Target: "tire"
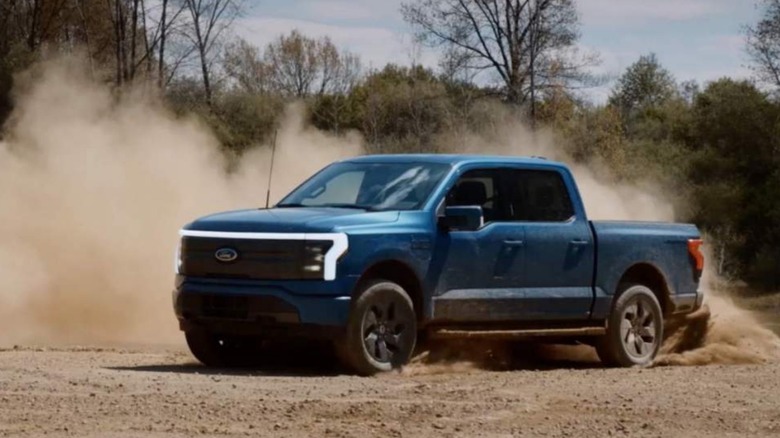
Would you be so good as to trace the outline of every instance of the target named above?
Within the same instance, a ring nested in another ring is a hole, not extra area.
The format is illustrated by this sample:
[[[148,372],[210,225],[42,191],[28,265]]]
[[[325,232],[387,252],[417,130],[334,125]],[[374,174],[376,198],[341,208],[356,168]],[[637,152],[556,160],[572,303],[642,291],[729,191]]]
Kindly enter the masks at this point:
[[[644,366],[651,364],[659,350],[663,339],[664,323],[661,306],[655,294],[647,287],[643,285],[627,285],[622,288],[615,301],[607,323],[607,331],[596,343],[596,349],[599,357],[605,365],[621,367]]]
[[[340,358],[345,365],[358,374],[366,376],[399,368],[408,363],[413,353],[417,338],[417,319],[411,299],[400,285],[386,280],[377,280],[368,282],[360,288],[351,310],[345,338],[337,344],[337,350]]]
[[[206,366],[219,368],[244,367],[256,366],[259,362],[259,351],[257,343],[250,338],[234,338],[216,335],[205,329],[193,329],[185,332],[186,341],[191,352],[196,359]]]

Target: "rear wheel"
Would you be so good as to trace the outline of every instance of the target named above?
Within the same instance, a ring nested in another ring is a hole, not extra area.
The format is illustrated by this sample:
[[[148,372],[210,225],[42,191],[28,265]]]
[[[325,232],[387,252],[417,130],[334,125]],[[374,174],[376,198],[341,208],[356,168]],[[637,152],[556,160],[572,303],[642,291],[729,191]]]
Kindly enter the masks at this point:
[[[609,318],[607,326],[607,333],[598,340],[596,344],[597,353],[604,364],[611,366],[619,366],[624,367],[649,365],[658,353],[663,337],[663,319],[661,307],[655,295],[648,287],[641,285],[630,285],[623,288],[616,300]]]
[[[359,374],[368,375],[399,368],[410,361],[416,342],[417,332],[416,317],[411,299],[400,285],[386,280],[375,280],[367,283],[362,287],[352,308],[345,338],[338,345],[339,355],[345,364]]]
[[[205,329],[198,329],[186,330],[185,335],[188,346],[195,358],[205,365],[211,367],[244,367],[256,365],[259,361],[259,345],[254,339],[222,336],[213,333]]]

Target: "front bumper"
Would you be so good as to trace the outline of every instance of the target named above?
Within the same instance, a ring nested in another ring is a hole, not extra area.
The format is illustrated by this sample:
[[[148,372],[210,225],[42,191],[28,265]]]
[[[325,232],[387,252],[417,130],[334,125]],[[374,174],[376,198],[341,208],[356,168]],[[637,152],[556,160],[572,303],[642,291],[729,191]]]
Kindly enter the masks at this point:
[[[216,332],[228,334],[237,334],[302,337],[330,337],[343,331],[347,323],[351,301],[349,296],[319,296],[293,295],[281,287],[237,285],[229,284],[189,282],[185,280],[173,292],[173,307],[182,330],[188,330],[193,327],[204,327]]]

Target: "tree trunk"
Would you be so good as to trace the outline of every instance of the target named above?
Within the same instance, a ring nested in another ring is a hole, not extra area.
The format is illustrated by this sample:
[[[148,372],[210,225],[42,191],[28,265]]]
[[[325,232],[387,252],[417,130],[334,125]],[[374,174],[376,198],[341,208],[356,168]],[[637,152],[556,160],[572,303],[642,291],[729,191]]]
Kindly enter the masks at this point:
[[[130,68],[129,75],[131,80],[135,80],[136,66],[136,56],[138,20],[138,12],[139,0],[133,0],[133,8],[131,22],[131,38],[130,42],[131,46],[130,64]]]
[[[530,16],[529,31],[529,64],[530,106],[530,121],[532,130],[536,130],[536,66],[537,44],[538,34],[539,28],[538,24],[539,20],[539,6],[538,1],[534,1]]]
[[[38,31],[40,23],[40,18],[42,6],[42,0],[34,0],[32,12],[29,32],[27,44],[30,51],[35,51],[38,42],[36,35]]]
[[[114,29],[114,41],[116,69],[116,74],[115,81],[117,86],[121,85],[123,77],[122,74],[122,63],[121,42],[121,38],[119,16],[119,0],[114,0],[113,9],[110,13],[112,17],[112,22]],[[106,0],[110,11],[111,9],[111,0]]]
[[[119,33],[120,35],[121,67],[123,83],[129,81],[129,71],[127,51],[127,35],[125,11],[123,0],[116,0],[118,13]]]
[[[203,78],[203,82],[207,105],[211,108],[212,106],[212,94],[210,81],[210,77],[206,55],[205,51],[205,47],[203,45],[199,45],[199,50],[201,63],[201,67]]]
[[[167,14],[168,0],[162,0],[161,22],[160,27],[160,43],[158,65],[158,87],[163,90],[165,86],[164,72],[165,62],[164,62],[166,38],[167,34],[167,22],[166,24]]]
[[[95,71],[93,55],[93,50],[89,33],[89,29],[84,10],[84,0],[78,0],[76,3],[81,25],[88,58],[89,65],[91,77],[94,78],[95,74]]]
[[[146,74],[146,82],[150,81],[152,76],[153,49],[149,43],[147,22],[146,18],[146,14],[145,1],[141,0],[140,3],[142,16],[142,20],[143,37],[145,54]]]
[[[190,3],[194,0],[189,0],[193,20],[193,24],[196,36],[196,43],[201,65],[202,79],[208,107],[212,109],[212,96],[207,57],[207,48],[208,42],[204,38],[200,22],[201,12],[199,9],[199,4],[197,5]]]

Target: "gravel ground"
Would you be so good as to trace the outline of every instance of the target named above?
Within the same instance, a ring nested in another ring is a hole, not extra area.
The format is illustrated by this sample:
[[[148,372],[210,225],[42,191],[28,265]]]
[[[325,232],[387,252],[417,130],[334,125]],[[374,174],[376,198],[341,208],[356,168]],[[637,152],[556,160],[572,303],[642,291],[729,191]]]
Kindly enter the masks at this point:
[[[184,350],[155,348],[112,349],[90,348],[41,349],[18,347],[0,351],[0,436],[237,436],[261,435],[302,437],[317,436],[349,437],[382,436],[594,436],[624,435],[656,437],[780,436],[780,364],[625,369],[602,369],[590,363],[566,364],[499,372],[480,370],[461,363],[453,365],[415,365],[403,372],[362,379],[326,371],[300,370],[296,373],[218,371],[200,367]]]

